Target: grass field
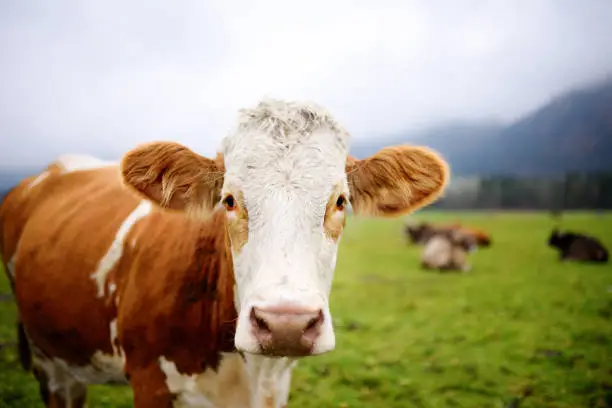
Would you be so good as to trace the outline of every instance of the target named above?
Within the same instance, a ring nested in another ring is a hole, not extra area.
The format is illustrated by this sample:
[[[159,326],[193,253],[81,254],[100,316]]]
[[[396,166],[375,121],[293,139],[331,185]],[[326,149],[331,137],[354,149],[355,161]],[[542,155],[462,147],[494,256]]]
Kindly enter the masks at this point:
[[[461,222],[490,231],[494,242],[492,248],[480,250],[471,257],[472,271],[466,274],[442,274],[421,271],[418,266],[419,249],[405,244],[400,235],[402,220],[350,219],[341,245],[331,305],[337,328],[337,349],[329,354],[302,361],[294,371],[290,406],[300,408],[351,407],[397,408],[416,407],[498,407],[502,408],[557,407],[612,407],[612,266],[559,264],[556,252],[545,246],[553,221],[548,215],[531,213],[446,213],[422,212],[413,218]],[[12,344],[15,340],[14,320],[15,308],[11,302],[0,302],[0,343],[10,343],[0,350],[0,407],[41,407],[34,379],[20,370]],[[601,215],[578,213],[564,216],[562,225],[599,236],[612,249],[612,214]],[[130,392],[126,387],[91,387],[89,407],[131,407]],[[8,285],[3,275],[0,281],[0,293],[9,293]]]

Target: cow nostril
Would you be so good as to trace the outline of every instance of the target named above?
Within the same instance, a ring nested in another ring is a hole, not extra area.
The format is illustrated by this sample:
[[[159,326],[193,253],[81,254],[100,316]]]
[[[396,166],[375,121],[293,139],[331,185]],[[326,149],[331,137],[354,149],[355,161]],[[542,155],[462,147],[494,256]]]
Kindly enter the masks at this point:
[[[314,332],[322,325],[324,317],[322,311],[320,311],[318,315],[310,319],[307,324],[304,330],[305,335],[306,334],[311,334]]]
[[[250,318],[252,324],[259,332],[266,333],[271,333],[271,331],[268,325],[264,319],[257,315],[257,314],[254,307],[251,311]]]

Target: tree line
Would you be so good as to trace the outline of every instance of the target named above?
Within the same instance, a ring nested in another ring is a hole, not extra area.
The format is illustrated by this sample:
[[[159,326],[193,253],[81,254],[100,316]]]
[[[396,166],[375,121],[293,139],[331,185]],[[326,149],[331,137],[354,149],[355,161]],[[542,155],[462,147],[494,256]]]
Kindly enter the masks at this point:
[[[478,178],[477,182],[465,187],[450,188],[447,194],[437,202],[431,208],[460,209],[544,209],[553,211],[568,209],[612,209],[612,172],[607,173],[568,173],[561,176],[552,177],[491,176]]]

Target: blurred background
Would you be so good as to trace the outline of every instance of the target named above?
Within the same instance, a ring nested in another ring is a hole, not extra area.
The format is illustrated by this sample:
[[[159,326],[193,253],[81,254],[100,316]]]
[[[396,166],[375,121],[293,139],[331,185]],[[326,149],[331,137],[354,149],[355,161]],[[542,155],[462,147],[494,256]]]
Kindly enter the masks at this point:
[[[60,153],[89,153],[104,159],[118,159],[125,151],[144,141],[176,140],[205,155],[214,155],[222,137],[232,128],[238,109],[256,104],[263,97],[312,100],[328,108],[352,135],[351,154],[363,159],[386,145],[404,143],[429,146],[441,152],[451,165],[452,181],[444,198],[405,220],[350,220],[342,245],[332,303],[340,323],[338,352],[296,368],[290,406],[612,407],[612,272],[599,266],[558,263],[558,254],[546,245],[552,227],[573,228],[612,244],[612,217],[604,210],[612,208],[612,0],[482,0],[378,1],[346,0],[297,2],[283,1],[119,1],[0,1],[0,197],[23,178],[40,171]],[[471,274],[425,274],[420,268],[421,247],[405,244],[404,222],[458,223],[486,231],[494,244],[473,255]],[[20,372],[8,347],[0,350],[5,385],[0,384],[0,406],[39,406],[33,381]],[[0,341],[12,344],[14,311],[4,282],[6,302],[0,305]],[[130,399],[114,390],[93,394],[99,406],[130,406]],[[375,296],[375,310],[363,311]],[[306,397],[319,394],[318,405]]]

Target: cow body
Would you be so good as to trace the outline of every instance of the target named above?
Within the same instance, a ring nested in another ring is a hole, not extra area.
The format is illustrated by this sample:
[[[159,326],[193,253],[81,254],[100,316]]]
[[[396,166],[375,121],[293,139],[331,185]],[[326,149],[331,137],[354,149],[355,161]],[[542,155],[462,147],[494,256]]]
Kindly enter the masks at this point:
[[[472,235],[466,234],[458,230],[452,230],[438,232],[432,235],[425,244],[422,252],[421,265],[426,269],[436,269],[442,271],[461,271],[466,272],[472,269],[468,263],[468,254],[477,249],[477,241]]]
[[[223,227],[224,219],[218,212],[205,222],[192,220],[178,214],[160,210],[126,190],[121,184],[117,166],[78,171],[59,172],[61,162],[48,169],[44,180],[38,183],[27,181],[8,195],[2,208],[19,207],[22,213],[2,214],[5,228],[3,256],[14,261],[10,269],[19,273],[12,277],[21,321],[32,344],[35,370],[47,373],[50,397],[61,399],[67,393],[75,402],[84,397],[85,384],[128,383],[126,375],[159,365],[160,383],[148,383],[142,393],[153,395],[167,387],[166,400],[173,394],[187,393],[176,378],[192,375],[209,375],[221,366],[218,376],[230,375],[233,379],[245,378],[246,366],[239,354],[234,353],[233,336],[236,314],[233,302],[233,274]],[[203,399],[214,406],[245,406],[244,401],[234,405],[218,404],[230,396],[248,398],[250,394],[249,385],[244,379],[240,391],[217,397],[203,393]],[[175,376],[174,384],[165,384],[164,376]]]
[[[224,140],[222,153],[210,160],[174,142],[154,142],[129,151],[118,164],[78,155],[61,157],[38,176],[26,179],[9,193],[0,207],[1,250],[17,302],[21,360],[25,368],[32,367],[47,407],[79,407],[85,404],[87,384],[129,384],[134,392],[134,407],[280,408],[287,405],[291,373],[297,358],[323,353],[334,349],[334,332],[328,305],[337,247],[344,225],[347,204],[358,214],[397,216],[428,204],[440,195],[449,175],[446,165],[433,151],[405,146],[388,148],[363,161],[347,156],[347,134],[324,110],[312,105],[269,100],[250,110],[242,110],[237,130]]]
[[[423,245],[427,243],[430,238],[440,233],[457,230],[466,236],[471,236],[479,247],[489,247],[492,242],[491,237],[483,231],[477,229],[464,226],[458,223],[447,225],[436,225],[425,222],[417,225],[404,225],[404,235],[411,244],[418,245]]]
[[[548,245],[558,249],[561,261],[569,260],[599,263],[607,263],[609,258],[608,250],[605,247],[598,239],[582,234],[570,232],[561,232],[556,229],[552,231],[548,241]]]

